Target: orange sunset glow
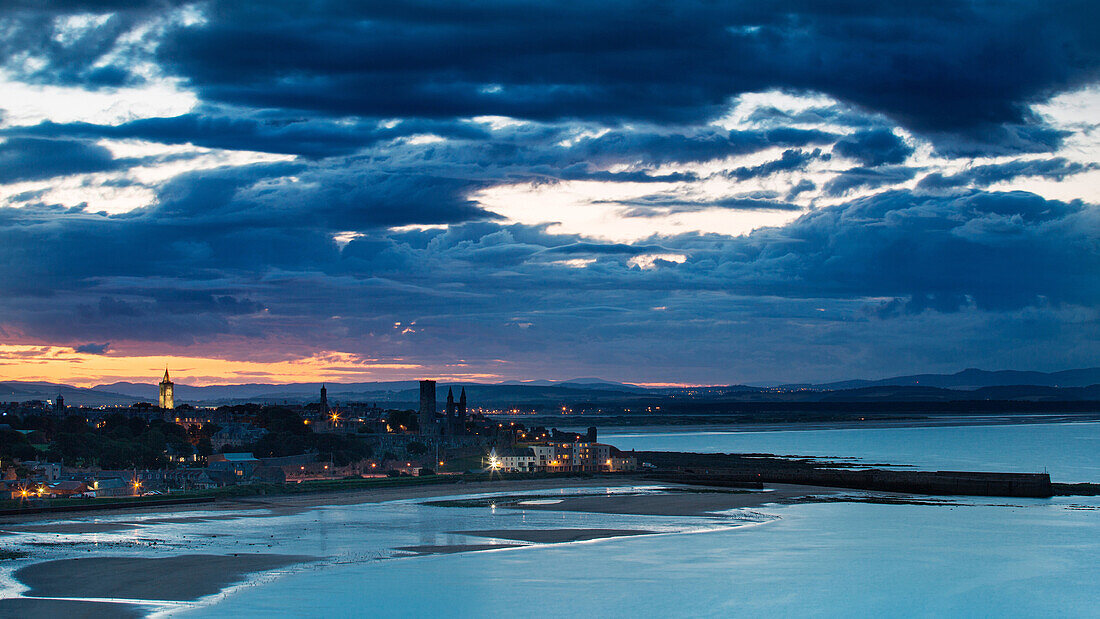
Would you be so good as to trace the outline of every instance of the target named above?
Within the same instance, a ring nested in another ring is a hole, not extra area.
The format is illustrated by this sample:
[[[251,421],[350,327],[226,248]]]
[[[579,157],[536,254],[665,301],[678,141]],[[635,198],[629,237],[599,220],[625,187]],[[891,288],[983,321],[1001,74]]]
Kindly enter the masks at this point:
[[[311,356],[275,361],[247,361],[180,355],[97,355],[76,352],[68,347],[0,344],[0,371],[7,380],[56,382],[82,387],[119,381],[154,382],[167,366],[180,383],[198,386],[232,383],[265,383],[282,384],[295,382],[401,380],[414,379],[426,373],[445,379],[485,380],[499,378],[492,374],[448,373],[448,368],[428,368],[420,364],[366,359],[346,352],[324,351]]]

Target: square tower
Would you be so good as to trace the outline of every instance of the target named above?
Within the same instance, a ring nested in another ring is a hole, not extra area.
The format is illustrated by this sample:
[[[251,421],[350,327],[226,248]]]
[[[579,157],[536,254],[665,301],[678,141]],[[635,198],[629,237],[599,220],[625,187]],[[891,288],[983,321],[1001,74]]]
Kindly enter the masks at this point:
[[[418,414],[418,421],[420,428],[420,434],[425,435],[430,435],[435,434],[435,430],[436,422],[435,418],[436,412],[436,382],[433,380],[422,380],[419,382],[420,388],[420,404]]]

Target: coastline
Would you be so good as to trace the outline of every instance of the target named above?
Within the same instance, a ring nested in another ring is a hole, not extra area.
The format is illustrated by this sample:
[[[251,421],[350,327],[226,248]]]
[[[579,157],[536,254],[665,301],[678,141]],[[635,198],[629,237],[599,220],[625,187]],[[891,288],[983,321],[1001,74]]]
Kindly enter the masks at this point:
[[[633,518],[631,528],[588,526],[550,525],[557,528],[500,528],[441,530],[439,534],[457,543],[399,544],[394,537],[390,559],[503,549],[534,545],[561,544],[667,532],[669,517],[697,517],[729,518],[717,512],[797,500],[798,496],[829,494],[827,489],[803,487],[775,488],[765,493],[644,484],[634,480],[581,479],[577,478],[481,482],[408,487],[366,491],[288,495],[229,501],[217,505],[217,513],[188,514],[196,509],[190,506],[175,506],[131,513],[138,518],[101,523],[92,513],[54,523],[0,523],[6,541],[21,533],[33,535],[130,534],[139,529],[233,520],[263,528],[263,519],[297,515],[322,508],[411,501],[428,504],[430,510],[447,508],[431,506],[430,499],[445,497],[500,498],[502,509],[613,514]],[[117,556],[106,548],[89,557],[45,558],[41,556],[15,560],[4,566],[23,587],[19,597],[0,598],[0,615],[35,616],[137,616],[144,605],[163,609],[165,603],[195,603],[264,574],[331,559],[324,551],[312,555],[292,554],[275,547],[266,552],[187,552],[161,557]],[[504,502],[512,497],[529,497],[540,491],[559,493],[557,503]],[[657,516],[665,529],[647,527],[643,516]],[[466,522],[462,514],[453,521]]]
[[[379,510],[356,511],[355,526],[366,526],[379,532],[364,548],[378,548],[379,538],[389,551],[341,555],[333,548],[304,555],[289,544],[250,552],[233,552],[228,540],[196,553],[193,547],[165,557],[117,556],[106,548],[89,557],[35,558],[9,562],[10,574],[25,587],[22,597],[0,598],[0,615],[31,617],[59,616],[140,616],[147,612],[191,608],[217,602],[225,595],[288,574],[311,573],[341,564],[496,551],[667,534],[679,534],[768,522],[778,517],[752,509],[824,502],[876,502],[888,504],[960,505],[956,502],[924,503],[905,493],[877,493],[868,501],[866,493],[811,486],[767,484],[764,490],[695,486],[623,477],[485,481],[385,488],[381,489],[242,498],[205,506],[176,506],[129,512],[136,518],[101,520],[88,513],[56,523],[0,523],[0,529],[16,535],[132,534],[134,529],[155,531],[158,526],[177,527],[174,534],[187,536],[213,530],[223,537],[219,522],[236,521],[235,528],[286,535],[311,512],[330,522],[329,509],[379,504]],[[434,523],[430,533],[423,528],[425,522]]]

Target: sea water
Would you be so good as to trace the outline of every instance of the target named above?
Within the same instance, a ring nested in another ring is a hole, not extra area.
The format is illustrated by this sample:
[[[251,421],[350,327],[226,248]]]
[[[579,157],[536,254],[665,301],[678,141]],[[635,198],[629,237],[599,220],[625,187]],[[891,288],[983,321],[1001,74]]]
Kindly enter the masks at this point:
[[[686,429],[661,426],[611,428],[601,433],[600,440],[625,450],[676,451],[707,453],[761,453],[822,458],[850,458],[853,463],[867,466],[882,464],[906,465],[925,470],[956,470],[1010,472],[1049,472],[1053,482],[1100,482],[1100,423],[1093,422],[1037,424],[953,426],[931,426],[755,431],[729,426]]]
[[[1100,597],[1094,583],[1100,582],[1100,501],[1071,499],[1002,501],[979,499],[955,505],[899,505],[835,503],[774,506],[760,510],[778,517],[758,525],[462,554],[418,557],[335,566],[297,573],[260,586],[242,588],[211,605],[186,610],[185,616],[256,617],[288,613],[318,617],[495,616],[622,617],[779,616],[1095,616]]]
[[[769,505],[712,517],[613,515],[495,507],[444,507],[408,500],[271,513],[258,503],[256,512],[182,512],[179,521],[138,514],[66,517],[62,522],[127,523],[134,528],[88,534],[22,533],[5,537],[5,546],[33,548],[35,560],[81,556],[167,556],[198,553],[271,553],[315,555],[320,561],[265,573],[200,602],[160,605],[161,614],[208,617],[501,616],[506,615],[631,617],[644,616],[1096,616],[1100,603],[1100,497],[1061,497],[1052,499],[948,498],[945,504],[882,504],[862,502],[873,493],[845,492],[857,501]],[[624,430],[601,438],[624,448],[700,451],[749,451],[827,457],[855,456],[866,463],[889,462],[939,469],[1030,470],[1046,466],[1057,481],[1098,481],[1098,423],[1045,425],[790,431],[775,432]],[[487,543],[455,531],[524,528],[646,529],[658,534],[562,544],[537,544],[452,555],[402,556],[399,546]],[[533,502],[574,493],[653,492],[651,487],[536,490]],[[18,595],[18,583],[9,583],[4,595]]]

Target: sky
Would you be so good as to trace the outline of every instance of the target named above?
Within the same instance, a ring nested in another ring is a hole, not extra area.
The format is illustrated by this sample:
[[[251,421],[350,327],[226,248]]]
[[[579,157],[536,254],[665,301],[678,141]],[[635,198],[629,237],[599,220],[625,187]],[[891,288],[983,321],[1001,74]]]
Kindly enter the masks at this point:
[[[391,380],[424,377],[476,381],[593,377],[637,383],[722,384],[815,381],[978,368],[1052,370],[1100,365],[1100,5],[1094,2],[759,0],[752,2],[389,1],[383,2],[11,0],[0,28],[0,378],[88,385],[119,380],[157,382],[166,364],[182,384]]]

